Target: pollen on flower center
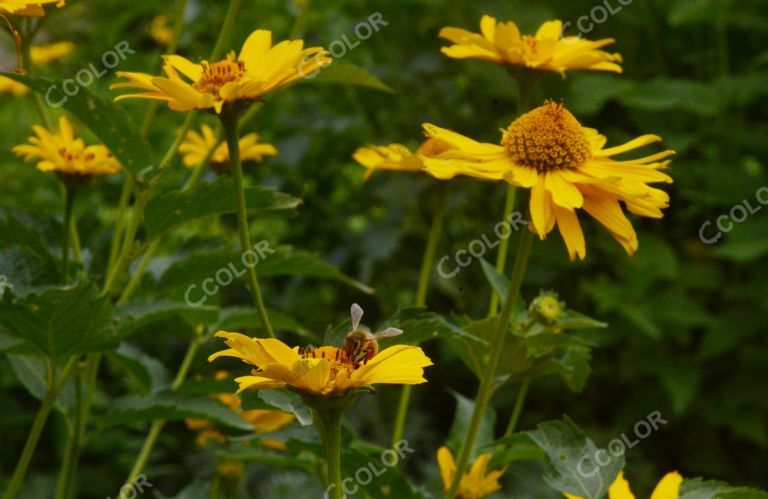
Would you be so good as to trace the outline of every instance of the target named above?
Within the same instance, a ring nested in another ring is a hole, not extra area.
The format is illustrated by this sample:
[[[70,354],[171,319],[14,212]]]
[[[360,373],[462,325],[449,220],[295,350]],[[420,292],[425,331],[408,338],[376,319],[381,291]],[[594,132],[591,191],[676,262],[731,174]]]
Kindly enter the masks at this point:
[[[309,358],[317,359],[326,358],[331,362],[331,367],[332,375],[343,369],[351,371],[360,367],[362,363],[354,359],[344,350],[330,346],[323,346],[318,348],[307,347],[299,350],[301,357],[306,359]]]
[[[516,163],[534,168],[539,172],[561,169],[573,169],[584,163],[591,156],[590,145],[579,123],[573,115],[560,104],[549,101],[543,105],[525,114],[513,122],[503,133],[502,143]]]
[[[245,75],[245,66],[244,61],[236,60],[234,52],[232,52],[223,60],[211,64],[207,61],[202,61],[203,72],[198,81],[193,84],[194,88],[203,93],[217,94],[222,86],[226,83],[238,81]]]

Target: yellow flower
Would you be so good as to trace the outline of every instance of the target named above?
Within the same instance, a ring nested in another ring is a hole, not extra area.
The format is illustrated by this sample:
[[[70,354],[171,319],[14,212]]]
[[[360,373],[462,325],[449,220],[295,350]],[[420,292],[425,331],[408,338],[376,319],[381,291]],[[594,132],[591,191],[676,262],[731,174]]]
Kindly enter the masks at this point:
[[[682,476],[676,472],[670,472],[664,476],[654,489],[649,499],[678,499],[680,486],[683,480]],[[636,499],[630,489],[628,482],[624,479],[622,470],[608,490],[608,499]],[[584,499],[579,496],[566,493],[564,495],[569,499]]]
[[[426,139],[414,153],[402,144],[391,144],[384,146],[377,146],[371,145],[359,148],[353,153],[353,159],[367,169],[364,177],[366,181],[376,170],[421,171],[425,168],[421,157],[436,157],[450,149],[449,145],[435,139]]]
[[[74,44],[70,42],[59,42],[50,44],[30,47],[30,58],[35,66],[45,65],[56,60],[62,59],[70,55],[74,49]],[[29,92],[29,89],[23,84],[9,78],[0,76],[0,94],[9,93],[15,96],[20,96]]]
[[[150,36],[160,45],[169,45],[173,37],[174,31],[169,25],[170,23],[170,17],[164,13],[153,18],[150,24],[149,29]]]
[[[255,434],[271,433],[293,422],[295,418],[292,414],[277,410],[267,410],[259,409],[240,411],[241,402],[239,398],[229,393],[216,394],[216,399],[244,420],[253,425]],[[218,430],[214,424],[207,420],[190,418],[185,421],[188,428],[199,432],[196,443],[201,446],[205,445],[210,440],[225,442],[227,437]],[[284,447],[283,443],[273,439],[265,440],[261,442],[271,448],[280,449]],[[225,379],[229,374],[225,371],[218,371],[214,377],[218,380]]]
[[[269,92],[294,82],[331,62],[325,49],[318,47],[304,49],[302,40],[283,41],[272,47],[272,33],[267,30],[257,30],[252,33],[245,42],[238,57],[232,50],[223,60],[215,62],[203,61],[199,65],[177,55],[163,55],[166,77],[157,77],[144,73],[118,71],[117,75],[128,81],[112,84],[111,89],[131,88],[141,92],[117,96],[116,101],[131,98],[141,98],[167,101],[170,108],[176,111],[213,108],[219,114],[224,104],[242,100],[255,100]]]
[[[616,160],[615,156],[661,140],[657,135],[643,135],[619,146],[605,148],[606,138],[593,129],[582,127],[573,115],[561,105],[550,101],[520,117],[503,130],[500,145],[481,143],[451,131],[428,124],[424,125],[427,135],[448,143],[456,149],[449,160],[441,158],[424,158],[427,170],[439,171],[442,176],[471,175],[489,180],[505,180],[512,184],[531,189],[530,210],[533,228],[542,240],[557,225],[572,259],[586,257],[585,240],[575,211],[581,208],[603,225],[631,256],[639,244],[634,229],[621,208],[620,201],[634,214],[654,218],[662,218],[662,209],[669,205],[669,197],[665,192],[647,185],[656,182],[672,183],[672,179],[660,170],[666,168],[674,151],[668,150],[633,160]]]
[[[183,155],[184,166],[190,167],[198,164],[205,160],[209,152],[217,144],[217,139],[212,129],[208,125],[202,124],[200,133],[192,130],[188,131],[184,142],[180,145],[179,150]],[[239,140],[241,161],[250,161],[261,162],[264,156],[277,156],[277,149],[272,145],[258,142],[259,137],[255,132],[244,136]],[[221,141],[209,159],[213,165],[225,165],[229,163],[229,150],[225,141]]]
[[[556,293],[552,292],[543,292],[532,301],[529,307],[529,312],[532,314],[540,317],[546,321],[551,323],[557,321],[563,309],[564,304],[560,302]]]
[[[105,145],[94,145],[86,146],[81,138],[75,138],[71,124],[66,117],[62,116],[59,121],[58,130],[52,133],[41,126],[32,126],[36,135],[28,139],[30,143],[14,146],[11,151],[30,162],[38,160],[37,168],[42,171],[54,171],[61,174],[87,176],[118,173],[121,168],[120,164],[111,154]]]
[[[455,44],[441,49],[444,54],[454,59],[476,58],[533,70],[556,72],[564,76],[567,70],[580,69],[617,72],[621,74],[621,56],[617,53],[612,54],[599,49],[614,42],[614,38],[594,41],[587,40],[577,36],[562,37],[563,23],[559,20],[549,21],[542,24],[534,36],[522,35],[514,22],[498,23],[493,17],[484,15],[480,23],[480,34],[454,27],[445,27],[440,31],[439,36]]]
[[[277,339],[250,338],[238,333],[219,331],[215,336],[224,338],[230,348],[211,355],[207,360],[212,361],[220,357],[236,357],[255,367],[251,375],[235,378],[239,385],[238,393],[250,389],[290,387],[307,393],[327,396],[343,394],[349,390],[378,383],[401,384],[419,384],[426,381],[423,377],[423,368],[432,365],[431,361],[418,346],[398,345],[384,349],[368,361],[358,361],[341,349],[331,346],[324,346],[314,349],[292,348]]]
[[[465,473],[461,480],[456,499],[481,499],[501,489],[499,479],[503,474],[504,470],[495,470],[488,473],[487,468],[492,456],[490,453],[483,453],[477,457],[468,473]],[[454,459],[449,449],[444,446],[437,451],[437,459],[445,491],[449,490],[454,479],[456,470]]]
[[[33,1],[25,0],[0,0],[0,15],[5,14],[9,14],[25,16],[41,16],[45,15],[43,5],[47,4],[56,3],[57,8],[65,5],[65,0],[37,0]]]

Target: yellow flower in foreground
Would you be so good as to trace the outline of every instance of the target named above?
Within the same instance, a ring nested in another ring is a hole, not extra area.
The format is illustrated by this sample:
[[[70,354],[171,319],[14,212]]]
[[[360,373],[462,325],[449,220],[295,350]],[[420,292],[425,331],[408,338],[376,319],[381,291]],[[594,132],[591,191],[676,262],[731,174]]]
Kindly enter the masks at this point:
[[[227,407],[241,418],[254,426],[254,433],[258,434],[271,433],[293,422],[295,418],[292,414],[277,410],[265,410],[259,409],[239,411],[241,402],[239,398],[231,394],[224,393],[216,395],[217,400]],[[196,441],[198,445],[203,446],[210,440],[222,442],[226,441],[226,436],[218,430],[214,424],[207,420],[201,419],[187,419],[185,423],[189,429],[199,432]],[[280,449],[284,447],[281,441],[270,439],[263,439],[262,443],[272,448]],[[225,371],[220,371],[216,373],[216,380],[225,379],[229,374]]]
[[[444,54],[454,59],[476,58],[533,70],[556,72],[564,76],[567,70],[579,69],[605,71],[621,73],[622,69],[619,64],[622,60],[618,53],[612,54],[599,49],[614,42],[614,38],[594,41],[587,40],[577,36],[562,37],[563,23],[559,20],[549,21],[542,24],[534,36],[522,35],[514,22],[498,23],[493,17],[484,15],[480,23],[481,33],[474,33],[457,27],[445,27],[440,31],[439,36],[455,44],[441,49]]]
[[[34,66],[38,66],[48,64],[53,61],[65,58],[71,54],[74,49],[74,43],[65,41],[45,45],[33,46],[30,50],[30,58]],[[20,96],[29,92],[29,89],[23,84],[9,78],[0,76],[0,94],[5,93],[9,93],[15,96]]]
[[[55,3],[57,7],[61,7],[65,5],[65,0],[38,0],[34,1],[24,0],[0,0],[0,14],[9,14],[25,16],[41,16],[45,15],[43,5]]]
[[[290,387],[300,391],[326,396],[343,394],[349,390],[378,383],[399,384],[419,384],[427,381],[423,378],[423,368],[433,364],[419,346],[397,345],[386,348],[367,361],[357,361],[343,349],[325,345],[315,349],[292,348],[277,339],[251,338],[238,333],[219,331],[215,336],[224,338],[230,348],[211,355],[207,360],[212,361],[220,357],[235,357],[254,367],[251,375],[235,378],[239,385],[238,393],[250,389]]]
[[[452,147],[436,139],[426,139],[419,147],[415,153],[403,145],[399,144],[391,144],[384,146],[377,146],[371,145],[359,148],[353,153],[353,159],[367,169],[364,179],[367,180],[376,170],[410,171],[415,172],[424,170],[424,164],[421,157],[437,157]]]
[[[656,486],[649,499],[678,499],[680,486],[683,480],[682,476],[676,472],[670,472],[664,476],[660,482]],[[622,470],[619,474],[610,487],[608,493],[608,499],[636,499],[630,489],[628,482],[624,479]],[[566,493],[564,495],[569,499],[584,499],[579,496]]]
[[[37,168],[42,171],[54,171],[61,174],[70,175],[86,176],[118,173],[121,168],[120,164],[111,154],[105,145],[94,145],[86,146],[81,138],[75,138],[71,124],[66,117],[62,116],[59,121],[58,130],[52,133],[41,126],[32,126],[36,135],[28,139],[30,143],[14,146],[11,151],[30,162],[38,161]]]
[[[504,470],[495,470],[488,473],[487,468],[492,456],[490,453],[483,453],[477,457],[469,472],[462,477],[457,494],[457,499],[481,499],[501,489],[499,479],[503,474]],[[445,491],[449,490],[454,479],[456,470],[454,459],[449,449],[444,446],[437,451],[437,459]]]
[[[141,98],[167,101],[170,108],[176,111],[214,108],[218,114],[225,104],[241,100],[255,100],[267,93],[296,81],[331,63],[325,49],[318,47],[304,49],[302,40],[283,41],[272,47],[272,33],[267,30],[257,30],[252,33],[245,42],[238,57],[233,50],[222,60],[215,62],[203,61],[199,65],[177,55],[163,55],[166,77],[158,77],[143,73],[118,71],[116,75],[128,81],[112,84],[111,89],[137,89],[141,92],[117,96],[116,101],[131,98]]]
[[[586,254],[585,241],[575,210],[582,209],[602,224],[630,255],[636,251],[638,243],[635,231],[618,203],[622,201],[629,211],[640,216],[659,218],[663,216],[661,210],[669,205],[669,197],[665,192],[647,185],[656,182],[672,183],[672,179],[660,170],[666,168],[674,151],[668,150],[633,160],[616,160],[615,156],[661,140],[657,135],[643,135],[619,146],[605,148],[606,138],[593,129],[582,127],[573,115],[561,105],[550,101],[513,121],[503,133],[500,145],[478,142],[454,132],[428,124],[423,125],[427,134],[455,147],[450,159],[424,158],[425,166],[433,175],[445,178],[468,174],[489,180],[505,180],[509,183],[531,189],[530,212],[533,228],[542,240],[557,225],[566,245],[571,259],[584,258]]]
[[[204,161],[210,150],[217,144],[217,139],[212,129],[208,125],[202,124],[200,133],[192,130],[188,131],[185,139],[179,148],[179,152],[183,154],[183,163],[189,167],[194,166]],[[257,133],[251,133],[242,137],[239,141],[241,162],[251,160],[257,162],[261,162],[264,156],[275,156],[279,152],[272,144],[258,143],[259,137]],[[221,141],[209,159],[213,165],[225,165],[229,163],[229,150],[225,141]]]

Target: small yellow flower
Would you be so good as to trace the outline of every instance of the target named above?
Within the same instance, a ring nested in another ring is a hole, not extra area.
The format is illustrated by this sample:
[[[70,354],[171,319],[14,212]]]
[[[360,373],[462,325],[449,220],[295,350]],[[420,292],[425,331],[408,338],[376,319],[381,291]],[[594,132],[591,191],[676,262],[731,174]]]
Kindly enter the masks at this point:
[[[277,410],[267,410],[259,409],[240,411],[241,402],[239,398],[229,393],[216,394],[216,399],[241,418],[254,426],[254,434],[260,434],[271,433],[293,422],[295,418],[292,414]],[[188,428],[199,432],[196,443],[203,447],[210,439],[223,443],[227,440],[226,436],[218,430],[214,424],[207,420],[190,418],[185,421]],[[285,446],[279,441],[270,438],[269,441],[259,441],[271,448],[281,449]],[[214,377],[218,380],[225,379],[229,374],[225,371],[218,371]]]
[[[149,29],[150,36],[160,45],[169,45],[173,38],[174,31],[170,26],[170,17],[164,13],[153,18],[150,24]]]
[[[654,489],[649,499],[678,499],[680,486],[683,480],[682,476],[676,472],[670,472],[664,476]],[[631,491],[628,483],[624,478],[622,470],[619,474],[610,487],[608,493],[608,499],[636,499]],[[582,497],[566,493],[564,495],[569,499],[584,499]]]
[[[468,473],[465,473],[461,480],[456,499],[480,499],[490,495],[501,489],[499,479],[503,474],[504,470],[496,470],[488,472],[487,468],[492,456],[490,453],[483,453],[477,457]],[[437,459],[445,491],[449,490],[454,479],[456,470],[454,459],[449,449],[444,446],[437,451]]]
[[[384,146],[377,146],[371,145],[358,148],[353,155],[353,159],[361,165],[366,168],[365,181],[377,170],[385,170],[408,171],[416,172],[424,169],[423,157],[437,157],[452,147],[436,139],[426,139],[414,153],[402,144],[391,144]]]
[[[201,133],[192,130],[188,131],[185,139],[179,148],[179,152],[183,154],[183,164],[188,167],[194,166],[204,161],[210,150],[217,144],[217,138],[212,129],[204,123],[201,127]],[[257,133],[251,133],[242,137],[239,141],[241,162],[251,160],[257,162],[261,162],[264,156],[275,156],[279,152],[272,144],[258,143],[259,137]],[[229,150],[225,141],[221,141],[209,159],[213,165],[227,165],[229,161]]]
[[[529,312],[534,315],[539,316],[549,323],[553,323],[556,322],[562,312],[564,304],[560,302],[556,293],[552,292],[543,292],[532,301],[529,307]]]
[[[45,16],[43,5],[55,3],[57,7],[61,7],[65,5],[65,0],[37,0],[33,1],[25,0],[0,0],[0,14],[8,14],[24,16]]]
[[[36,136],[28,138],[29,144],[16,145],[11,150],[29,162],[38,161],[37,168],[42,171],[54,171],[61,174],[79,176],[88,176],[118,173],[121,168],[120,164],[111,154],[105,145],[94,145],[86,146],[82,138],[76,138],[69,120],[64,115],[59,119],[58,130],[52,133],[41,126],[32,126]]]
[[[220,357],[236,357],[255,367],[251,375],[235,378],[239,385],[238,393],[250,389],[290,387],[307,393],[326,396],[343,394],[349,390],[379,383],[400,384],[419,384],[425,382],[422,369],[433,364],[420,347],[405,345],[396,345],[383,350],[370,360],[366,361],[355,360],[343,350],[332,346],[322,346],[318,348],[301,350],[297,347],[292,348],[277,339],[251,338],[238,333],[219,331],[215,336],[224,338],[230,348],[211,355],[207,360],[212,361]]]
[[[218,114],[225,104],[241,100],[256,100],[265,94],[296,81],[331,63],[326,50],[320,47],[303,48],[303,40],[283,41],[272,47],[272,33],[267,30],[257,30],[252,33],[245,42],[238,57],[233,50],[222,60],[215,62],[203,61],[199,65],[177,55],[163,55],[166,77],[157,77],[144,73],[119,71],[116,75],[128,81],[112,84],[111,89],[137,89],[141,92],[117,96],[116,101],[131,98],[140,98],[166,101],[171,109],[177,111],[214,108]]]
[[[481,33],[474,33],[457,27],[445,27],[440,31],[439,36],[455,44],[441,49],[444,54],[454,59],[475,58],[532,70],[556,72],[564,76],[567,70],[579,69],[616,72],[621,73],[621,56],[616,53],[612,54],[599,49],[614,42],[614,38],[592,41],[576,36],[563,37],[563,23],[559,20],[549,21],[542,24],[534,36],[522,35],[514,22],[498,23],[493,17],[485,15],[481,18],[480,27]]]
[[[583,127],[565,107],[550,101],[520,117],[503,130],[500,145],[478,142],[454,132],[428,124],[423,125],[427,134],[455,147],[450,158],[423,158],[428,172],[448,178],[455,175],[470,175],[488,180],[505,180],[511,184],[531,189],[530,210],[533,228],[542,240],[557,225],[572,259],[586,257],[585,241],[575,210],[582,209],[602,224],[630,255],[637,251],[638,241],[632,225],[623,212],[620,202],[632,213],[650,218],[662,218],[662,209],[669,205],[669,197],[665,192],[647,185],[656,182],[672,183],[672,179],[660,170],[666,168],[674,151],[668,150],[633,160],[616,160],[615,156],[661,140],[657,135],[643,135],[619,146],[605,148],[606,138],[594,129]]]
[[[64,41],[45,45],[33,46],[30,50],[30,59],[35,66],[45,65],[56,60],[63,59],[70,55],[74,49],[74,43]],[[9,78],[0,76],[0,94],[9,93],[15,96],[24,95],[30,91],[25,85]]]

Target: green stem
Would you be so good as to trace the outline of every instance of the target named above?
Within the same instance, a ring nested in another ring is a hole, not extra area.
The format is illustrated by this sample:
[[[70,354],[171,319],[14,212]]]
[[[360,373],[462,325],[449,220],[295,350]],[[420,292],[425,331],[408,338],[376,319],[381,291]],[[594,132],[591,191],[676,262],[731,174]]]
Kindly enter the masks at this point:
[[[491,343],[489,359],[481,378],[478,393],[469,426],[461,447],[456,464],[456,470],[454,479],[449,491],[446,495],[447,499],[453,499],[455,496],[473,450],[480,424],[489,404],[498,366],[503,350],[505,340],[508,332],[510,319],[518,296],[527,265],[534,236],[530,230],[525,229],[521,235],[515,261],[510,280],[508,291],[497,322],[497,327]]]
[[[516,429],[526,398],[530,385],[530,378],[525,378],[521,383],[516,399],[515,405],[505,432],[504,437],[510,436]]]
[[[83,400],[82,395],[82,375],[80,367],[78,366],[74,377],[75,387],[75,401],[73,409],[74,417],[74,421],[72,426],[73,430],[70,435],[65,455],[60,471],[55,498],[58,499],[66,499],[71,496],[74,497],[74,479],[76,472],[79,450],[81,443],[82,430],[81,417],[83,416],[82,409]]]
[[[143,444],[140,452],[136,459],[129,475],[123,487],[132,484],[145,468],[155,444],[166,422],[165,420],[156,420],[152,424]],[[207,337],[199,335],[191,341],[181,365],[170,387],[170,391],[175,392],[185,380],[196,354],[200,347],[205,341]]]
[[[426,299],[436,251],[442,230],[446,212],[448,188],[446,182],[440,182],[437,187],[437,196],[435,209],[422,261],[417,288],[415,306],[423,308],[426,304]],[[392,437],[392,445],[394,446],[402,439],[412,389],[412,385],[404,385],[402,388],[397,410]]]
[[[498,274],[504,275],[505,271],[510,237],[506,237],[501,240],[498,251],[495,269]],[[512,213],[515,203],[517,188],[509,183],[507,188],[504,211],[502,220],[507,221]],[[491,296],[488,313],[488,318],[494,315],[498,312],[499,299],[498,294],[491,290]]]
[[[25,34],[22,36],[23,42],[21,45],[21,56],[26,74],[32,77],[33,73],[33,64],[31,58],[31,47],[33,43],[34,35],[38,32],[31,27],[31,19],[26,24]],[[53,124],[50,115],[41,95],[36,92],[32,92],[33,98],[35,102],[37,112],[40,120],[46,129],[50,130]],[[43,18],[41,18],[41,24]]]
[[[223,54],[225,45],[228,44],[232,30],[240,9],[241,0],[231,0],[218,38],[210,57],[210,61],[215,61]]]
[[[126,229],[125,235],[121,249],[109,274],[102,290],[102,295],[109,295],[113,289],[120,275],[130,259],[133,248],[134,240],[143,214],[143,210],[148,200],[148,196],[146,192],[138,191],[130,221]]]
[[[315,411],[315,416],[319,432],[323,441],[326,452],[327,480],[327,496],[333,499],[342,499],[341,472],[341,427],[343,408],[338,407],[334,407],[319,411]]]
[[[41,434],[51,410],[64,386],[68,380],[75,365],[76,358],[72,357],[64,368],[53,386],[50,385],[39,409],[27,438],[23,451],[18,461],[10,482],[2,499],[12,499],[16,497],[23,483],[28,468]]]
[[[76,194],[76,188],[65,181],[64,189],[65,205],[63,229],[62,254],[62,263],[63,281],[66,286],[68,279],[69,247],[71,228],[71,224],[74,202]]]
[[[235,193],[237,217],[242,252],[249,251],[252,247],[250,238],[244,189],[242,167],[240,159],[238,113],[234,110],[220,114],[221,120],[228,147],[230,163],[230,172],[233,180]],[[262,324],[266,330],[269,337],[276,338],[264,304],[256,273],[255,266],[251,265],[248,269],[249,288]]]
[[[106,268],[106,275],[109,275],[113,267],[119,253],[122,244],[125,225],[127,207],[130,196],[133,191],[135,183],[132,174],[126,172],[118,205],[115,221],[115,226],[111,243],[109,256]]]
[[[303,31],[307,16],[310,9],[311,0],[305,0],[303,7],[301,7],[290,32],[289,39],[293,40],[299,38]]]

